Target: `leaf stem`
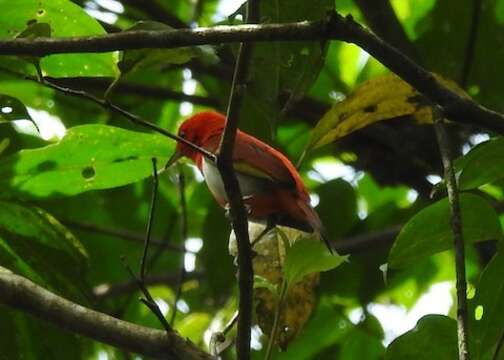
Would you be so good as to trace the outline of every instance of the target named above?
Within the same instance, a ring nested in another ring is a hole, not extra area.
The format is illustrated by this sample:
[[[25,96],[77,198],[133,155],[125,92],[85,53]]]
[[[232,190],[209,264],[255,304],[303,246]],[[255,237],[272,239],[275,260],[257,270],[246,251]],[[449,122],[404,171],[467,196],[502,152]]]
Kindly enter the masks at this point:
[[[270,336],[268,342],[265,358],[265,360],[270,360],[277,336],[280,319],[281,311],[284,303],[288,288],[288,284],[285,278],[282,281],[281,290],[279,295],[277,299],[277,302],[275,310],[274,319],[272,327]]]

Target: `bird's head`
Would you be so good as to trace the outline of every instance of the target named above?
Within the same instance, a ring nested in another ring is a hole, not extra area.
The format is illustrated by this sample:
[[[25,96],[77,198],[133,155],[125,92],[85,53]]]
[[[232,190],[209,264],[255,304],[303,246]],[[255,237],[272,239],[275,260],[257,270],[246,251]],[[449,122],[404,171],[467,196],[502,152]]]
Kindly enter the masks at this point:
[[[209,139],[222,133],[225,123],[225,116],[217,112],[211,111],[206,111],[195,114],[184,121],[180,126],[178,132],[178,136],[183,138],[192,143],[200,147],[205,147]],[[175,162],[180,158],[184,156],[191,158],[193,161],[197,162],[198,157],[202,155],[198,151],[186,144],[178,140],[175,152],[171,157],[166,166],[169,166]]]

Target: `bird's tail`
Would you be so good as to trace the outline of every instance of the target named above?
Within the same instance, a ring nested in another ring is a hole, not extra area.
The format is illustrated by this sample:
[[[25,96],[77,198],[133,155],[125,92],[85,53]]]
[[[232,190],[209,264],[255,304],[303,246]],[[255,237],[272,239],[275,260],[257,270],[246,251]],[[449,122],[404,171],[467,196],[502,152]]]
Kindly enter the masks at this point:
[[[319,216],[313,207],[308,203],[300,199],[296,202],[303,212],[308,222],[314,231],[319,234],[321,238],[324,242],[328,249],[330,253],[334,255],[334,251],[328,238],[327,233],[321,221]]]

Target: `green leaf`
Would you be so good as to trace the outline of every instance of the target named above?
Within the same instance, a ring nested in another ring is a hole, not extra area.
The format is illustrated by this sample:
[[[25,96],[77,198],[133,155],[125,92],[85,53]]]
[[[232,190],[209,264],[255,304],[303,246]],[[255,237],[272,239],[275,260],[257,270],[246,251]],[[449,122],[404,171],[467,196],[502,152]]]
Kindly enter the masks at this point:
[[[0,201],[0,265],[29,278],[44,286],[57,291],[73,298],[80,299],[88,292],[86,281],[87,261],[87,254],[80,242],[62,225],[51,215],[39,208],[16,202]]]
[[[144,68],[172,64],[183,64],[187,62],[197,55],[197,47],[181,47],[183,48],[167,49],[136,49],[123,51],[118,66],[122,75]],[[125,31],[160,31],[173,30],[173,28],[165,24],[154,21],[139,21],[128,29]]]
[[[474,148],[461,159],[458,162],[461,173],[459,179],[460,190],[466,190],[476,188],[482,185],[504,178],[504,138],[500,137],[483,143]]]
[[[2,359],[12,359],[35,360],[40,359],[40,354],[44,354],[44,358],[55,360],[78,359],[84,359],[85,345],[90,345],[91,342],[78,335],[57,327],[48,322],[6,307],[2,307],[0,314],[0,331],[2,335],[0,338],[0,346],[2,350]]]
[[[287,251],[283,271],[289,287],[291,287],[303,279],[303,277],[311,273],[328,271],[337,267],[349,258],[346,256],[332,255],[324,244],[313,237],[303,238],[295,242]]]
[[[476,359],[487,358],[485,355],[493,354],[498,341],[504,330],[504,313],[502,310],[504,306],[504,249],[501,248],[488,264],[482,273],[476,289],[476,294],[469,304],[469,316],[470,332],[473,346],[472,354]]]
[[[240,114],[241,123],[244,130],[264,139],[270,139],[282,115],[283,108],[292,106],[291,102],[300,98],[310,87],[315,81],[322,67],[326,46],[318,42],[273,42],[269,43],[258,43],[254,45],[249,71],[247,86]],[[310,20],[322,20],[327,16],[327,12],[334,8],[334,1],[330,0],[277,0],[273,1],[261,1],[261,23],[279,23]]]
[[[68,0],[18,0],[14,7],[11,1],[5,0],[0,0],[0,38],[13,38],[22,33],[28,31],[28,35],[33,34],[46,36],[45,30],[41,33],[40,23],[48,24],[52,32],[52,37],[65,37],[91,35],[102,35],[106,33],[98,22],[77,5]],[[51,55],[41,59],[40,64],[44,75],[56,77],[87,76],[115,76],[117,72],[115,53],[96,54],[88,53],[86,54],[73,54]],[[19,61],[12,58],[2,64],[24,72],[33,73],[33,66],[27,67]],[[27,29],[27,24],[31,29]]]
[[[454,79],[460,78],[465,66],[464,61],[460,61],[465,55],[467,43],[467,29],[470,29],[473,13],[473,0],[458,0],[456,14],[452,5],[449,1],[435,1],[433,9],[419,22],[418,30],[422,34],[414,44],[422,56],[422,61],[425,67],[439,73]],[[504,111],[504,106],[502,99],[502,89],[501,85],[504,81],[504,74],[501,70],[501,65],[504,61],[503,40],[498,34],[504,33],[504,23],[499,22],[498,9],[500,0],[489,0],[481,9],[479,17],[481,25],[478,30],[478,40],[473,52],[474,60],[477,65],[471,68],[468,75],[467,84],[469,91],[476,101],[496,111]],[[496,49],[492,56],[488,57],[488,49]],[[434,44],[444,43],[441,47]]]
[[[278,285],[273,283],[266,278],[262,276],[258,275],[254,275],[254,289],[260,288],[264,288],[268,289],[271,293],[277,296],[278,296]]]
[[[339,238],[350,230],[356,223],[359,220],[357,214],[357,203],[355,191],[351,185],[342,179],[337,179],[324,183],[315,189],[320,199],[317,210],[328,234],[331,239],[335,239]]]
[[[423,360],[441,359],[446,360],[455,360],[458,358],[457,335],[457,325],[455,320],[445,316],[439,315],[426,315],[420,319],[414,329],[410,330],[393,341],[387,349],[385,356],[385,360],[402,360],[406,359]]]
[[[362,326],[356,326],[346,336],[341,346],[341,350],[338,359],[341,360],[352,360],[356,359],[377,360],[383,359],[383,357],[385,350],[380,338],[371,333],[368,329],[362,328]]]
[[[4,121],[29,120],[35,127],[38,131],[38,127],[28,112],[26,108],[22,102],[15,98],[7,95],[0,94],[0,122]]]
[[[450,212],[448,199],[444,198],[417,213],[402,229],[395,241],[388,258],[389,265],[394,268],[400,267],[436,253],[447,250],[453,247],[453,240],[450,222]],[[460,197],[460,201],[463,237],[466,244],[476,242],[502,238],[502,232],[496,212],[487,201],[480,197],[472,194],[462,193]]]
[[[235,273],[236,269],[233,264],[233,260],[229,253],[228,241],[230,230],[230,226],[229,222],[225,217],[223,211],[214,201],[209,199],[206,203],[207,212],[205,220],[201,230],[201,236],[203,240],[203,246],[199,257],[204,267],[211,294],[214,299],[218,299],[228,295],[235,283]],[[207,193],[206,185],[202,184],[203,190]]]
[[[307,147],[307,151],[317,148],[335,141],[355,131],[380,121],[410,115],[420,124],[432,123],[432,109],[427,100],[407,83],[394,74],[388,74],[367,81],[360,85],[345,99],[337,103],[323,116],[314,129],[309,143]],[[468,98],[468,96],[455,82],[445,79],[438,75],[434,75],[438,81],[460,95]]]
[[[180,335],[188,339],[197,344],[203,343],[203,336],[209,325],[210,325],[211,319],[210,315],[207,313],[197,312],[193,312],[177,322],[175,329],[180,333]]]
[[[124,130],[116,127],[101,125],[85,125],[71,128],[60,142],[41,148],[30,150],[23,150],[0,161],[0,196],[15,196],[27,198],[35,198],[69,196],[92,190],[111,188],[135,182],[152,174],[152,167],[151,158],[156,157],[160,163],[165,162],[175,147],[172,141],[162,136]]]

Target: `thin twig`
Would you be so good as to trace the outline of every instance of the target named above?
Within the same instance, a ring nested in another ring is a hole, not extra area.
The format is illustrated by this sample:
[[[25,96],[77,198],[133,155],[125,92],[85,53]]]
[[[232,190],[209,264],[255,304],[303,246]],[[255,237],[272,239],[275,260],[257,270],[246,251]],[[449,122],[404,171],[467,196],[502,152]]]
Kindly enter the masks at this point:
[[[171,133],[164,129],[139,117],[104,99],[101,99],[93,95],[81,90],[76,90],[64,87],[45,81],[44,84],[45,85],[59,91],[70,95],[82,97],[92,101],[104,108],[115,111],[136,124],[147,128],[179,142],[181,142],[199,152],[212,161],[215,161],[215,155],[203,148],[198,146],[183,138]]]
[[[280,320],[282,308],[286,297],[287,296],[288,286],[286,279],[284,278],[281,285],[280,292],[277,299],[276,298],[276,303],[273,323],[272,326],[266,350],[265,360],[270,360],[272,355],[273,348],[275,344],[280,324]]]
[[[151,238],[152,227],[154,220],[158,187],[157,158],[152,158],[153,175],[152,190],[151,202],[150,206],[147,226],[144,247],[140,265],[140,278],[143,283],[145,276],[146,266],[148,251],[149,246]]]
[[[461,69],[460,83],[463,88],[466,88],[468,81],[475,53],[475,48],[478,35],[481,14],[482,0],[473,0],[473,5],[471,23],[466,45],[465,54],[462,70]]]
[[[496,347],[493,355],[492,360],[497,360],[499,359],[499,355],[502,348],[504,344],[504,330],[503,330],[500,337]]]
[[[226,194],[229,201],[232,226],[237,239],[238,255],[239,311],[236,346],[237,356],[240,360],[250,360],[250,349],[253,295],[253,276],[251,244],[249,240],[247,215],[238,181],[233,166],[233,152],[243,96],[246,87],[249,65],[252,54],[252,43],[240,44],[238,52],[228,106],[226,123],[219,147],[217,159],[217,166],[223,181]],[[259,19],[259,0],[247,0],[247,17],[246,22],[256,23]]]
[[[126,281],[114,283],[105,283],[98,285],[93,288],[93,294],[96,299],[101,301],[107,298],[135,292],[138,288],[135,280],[131,279]],[[164,274],[147,274],[144,279],[144,283],[146,286],[153,285],[165,285],[176,286],[179,278],[179,273],[166,273]],[[203,276],[203,272],[191,272],[186,275],[186,280],[195,279],[199,279]]]
[[[213,333],[210,342],[212,355],[216,355],[217,356],[221,354],[229,348],[233,343],[233,339],[226,341],[226,336],[229,332],[235,326],[238,319],[239,312],[235,311],[232,317],[225,326],[223,330],[220,332]]]
[[[185,194],[185,178],[183,170],[183,166],[179,165],[179,185],[180,203],[181,215],[180,217],[181,237],[182,242],[184,245],[188,237],[187,218],[187,208]],[[183,252],[181,258],[180,270],[178,276],[174,301],[173,311],[171,316],[170,323],[173,327],[177,312],[177,304],[181,296],[182,290],[182,286],[184,282],[186,277],[185,262],[185,252]]]
[[[445,179],[450,207],[451,226],[453,235],[455,252],[457,305],[458,350],[459,354],[459,360],[469,360],[468,345],[467,299],[467,291],[465,261],[465,253],[464,242],[462,232],[462,222],[458,191],[450,151],[449,140],[444,126],[442,117],[439,112],[434,118],[434,125],[441,155],[445,174]]]
[[[59,221],[64,225],[80,231],[85,231],[98,234],[117,237],[122,239],[139,243],[144,243],[145,239],[145,235],[143,234],[125,229],[120,229],[84,222],[65,219]],[[168,243],[160,238],[151,238],[151,245],[154,245],[158,247],[179,252],[184,252],[183,248],[177,245]],[[194,253],[189,250],[186,252]]]
[[[145,120],[138,116],[127,111],[105,99],[98,98],[98,97],[83,90],[78,90],[58,85],[48,81],[46,77],[42,83],[32,77],[28,76],[22,76],[23,79],[36,82],[40,84],[48,87],[68,95],[84,98],[91,101],[105,109],[116,112],[129,120],[133,123],[152,130],[178,142],[181,142],[202,154],[211,161],[215,162],[215,155],[203,148],[198,146],[191,142],[156,125]],[[1,71],[7,72],[17,76],[20,75],[7,69],[2,68]]]
[[[145,298],[140,298],[140,301],[145,304],[158,319],[168,334],[174,331],[166,320],[160,309],[152,297],[149,291],[145,285],[142,279],[138,278],[134,273],[131,268],[127,263],[125,258],[123,256],[121,259],[125,267],[132,279],[136,281],[138,287],[141,291]]]

